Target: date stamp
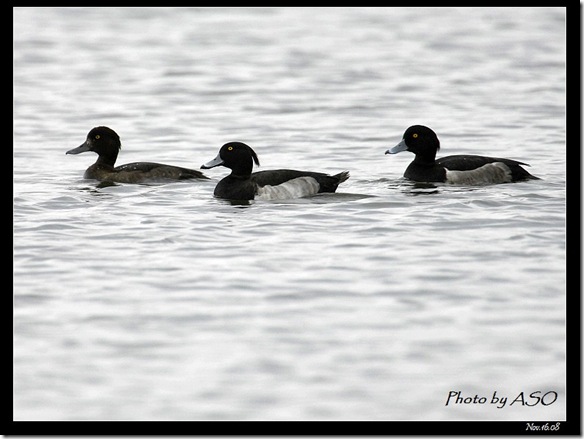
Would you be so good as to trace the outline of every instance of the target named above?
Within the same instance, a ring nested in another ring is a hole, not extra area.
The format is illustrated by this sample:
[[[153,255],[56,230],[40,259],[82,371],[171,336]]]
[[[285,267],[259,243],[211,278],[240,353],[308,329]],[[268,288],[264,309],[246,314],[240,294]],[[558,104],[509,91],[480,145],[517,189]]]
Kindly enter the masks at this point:
[[[539,432],[554,431],[559,431],[560,429],[560,422],[552,423],[553,424],[548,423],[540,424],[532,422],[527,422],[526,425],[526,431],[536,432],[541,431]]]

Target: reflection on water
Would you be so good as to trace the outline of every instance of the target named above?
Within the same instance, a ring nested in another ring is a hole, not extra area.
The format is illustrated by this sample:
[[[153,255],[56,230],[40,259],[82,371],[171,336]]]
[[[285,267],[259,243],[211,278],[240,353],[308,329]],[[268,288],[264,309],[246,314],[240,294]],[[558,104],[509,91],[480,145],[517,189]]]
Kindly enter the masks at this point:
[[[409,194],[414,196],[419,195],[438,194],[440,192],[437,185],[432,183],[416,182],[412,182],[411,189],[409,190]]]
[[[104,188],[118,185],[117,183],[109,181],[100,181],[96,186],[96,188]]]

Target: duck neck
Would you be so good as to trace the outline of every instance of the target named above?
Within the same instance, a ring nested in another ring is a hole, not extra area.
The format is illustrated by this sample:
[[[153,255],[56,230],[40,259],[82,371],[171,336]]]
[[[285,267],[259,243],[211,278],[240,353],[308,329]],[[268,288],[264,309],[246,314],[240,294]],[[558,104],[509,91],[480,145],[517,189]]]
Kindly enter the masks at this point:
[[[231,168],[231,172],[230,176],[237,179],[249,179],[253,169],[253,163],[250,157],[249,163],[238,163],[236,167]]]
[[[117,158],[117,152],[113,154],[100,154],[96,162],[96,165],[112,167],[113,168]]]
[[[413,163],[420,166],[427,166],[425,167],[434,166],[435,164],[435,158],[436,154],[435,153],[433,154],[426,154],[422,155],[420,154],[416,154]]]
[[[241,180],[245,180],[250,178],[251,174],[251,172],[246,173],[242,173],[240,170],[236,172],[237,171],[233,170],[230,175],[230,177],[236,179]]]

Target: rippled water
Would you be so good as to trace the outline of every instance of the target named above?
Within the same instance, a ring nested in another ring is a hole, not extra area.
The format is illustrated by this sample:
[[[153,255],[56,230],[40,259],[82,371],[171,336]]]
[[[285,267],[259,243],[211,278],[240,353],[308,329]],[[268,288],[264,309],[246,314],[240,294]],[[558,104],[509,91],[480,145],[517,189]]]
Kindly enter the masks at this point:
[[[248,8],[15,8],[14,13],[14,419],[19,420],[497,420],[562,420],[566,417],[565,142],[565,10],[561,8]],[[107,124],[120,134],[123,146],[117,163],[156,161],[197,168],[214,157],[223,142],[241,140],[255,148],[264,169],[290,168],[330,172],[351,171],[351,178],[334,193],[303,199],[236,206],[211,196],[215,183],[227,173],[224,167],[207,171],[212,181],[101,187],[81,177],[96,155],[64,156],[66,151],[82,143],[91,127]],[[508,157],[532,164],[529,170],[543,180],[494,186],[464,187],[415,185],[401,178],[412,154],[383,155],[413,123],[431,126],[441,138],[441,155],[469,153]],[[556,402],[531,406],[509,403],[524,391],[525,401],[534,391],[558,393]],[[446,404],[450,391],[489,399],[485,404]],[[493,393],[510,398],[504,408],[491,404]]]

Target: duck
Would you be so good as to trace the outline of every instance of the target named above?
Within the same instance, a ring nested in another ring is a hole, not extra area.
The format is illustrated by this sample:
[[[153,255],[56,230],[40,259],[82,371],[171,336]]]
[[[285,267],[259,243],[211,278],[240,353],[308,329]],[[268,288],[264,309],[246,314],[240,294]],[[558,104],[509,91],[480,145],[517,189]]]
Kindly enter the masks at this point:
[[[163,182],[192,179],[210,179],[198,170],[151,162],[136,162],[114,167],[121,145],[119,135],[112,129],[105,126],[99,126],[90,130],[84,143],[77,147],[65,153],[74,155],[89,151],[93,151],[98,154],[98,160],[85,171],[84,178],[115,183],[138,183]]]
[[[329,175],[325,173],[284,169],[259,171],[252,173],[254,162],[258,167],[260,163],[256,152],[249,146],[242,142],[230,142],[223,145],[214,159],[202,165],[200,169],[209,169],[219,166],[230,168],[231,173],[218,182],[214,190],[214,196],[221,199],[246,201],[253,200],[277,200],[299,198],[310,196],[320,193],[334,193],[339,185],[349,178],[349,171],[344,171],[334,175]]]
[[[385,152],[385,154],[394,154],[404,151],[409,151],[415,154],[414,160],[405,170],[404,177],[415,182],[438,182],[462,185],[479,185],[515,182],[541,179],[527,172],[522,166],[530,166],[525,163],[510,159],[473,155],[453,155],[436,159],[437,152],[440,148],[440,142],[435,132],[431,129],[422,125],[413,125],[406,129],[400,142]]]

